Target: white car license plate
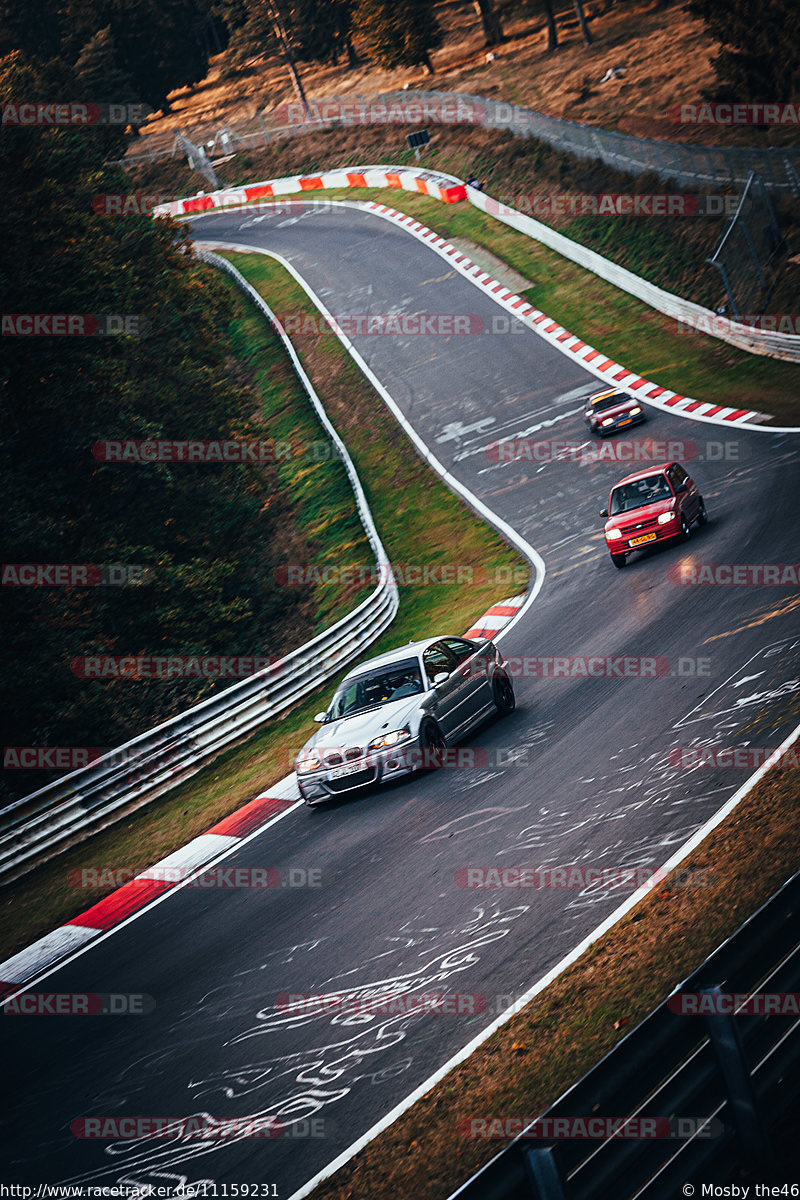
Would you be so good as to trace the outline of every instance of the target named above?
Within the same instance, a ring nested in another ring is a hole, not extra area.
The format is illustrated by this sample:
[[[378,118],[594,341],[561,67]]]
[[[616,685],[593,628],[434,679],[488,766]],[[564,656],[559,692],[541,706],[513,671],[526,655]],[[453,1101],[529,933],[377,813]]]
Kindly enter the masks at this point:
[[[329,771],[329,778],[334,779],[352,775],[364,770],[366,765],[361,759],[359,761],[342,765]]]

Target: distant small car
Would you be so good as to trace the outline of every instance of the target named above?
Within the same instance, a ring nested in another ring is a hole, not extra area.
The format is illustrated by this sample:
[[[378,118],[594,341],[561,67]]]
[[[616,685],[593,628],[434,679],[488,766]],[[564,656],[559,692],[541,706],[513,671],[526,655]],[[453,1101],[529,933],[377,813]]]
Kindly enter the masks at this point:
[[[624,478],[611,490],[608,508],[599,514],[606,519],[604,534],[613,563],[618,568],[625,567],[628,553],[655,543],[675,538],[689,539],[692,524],[702,525],[707,519],[706,507],[698,487],[679,463],[672,462],[652,466]]]
[[[491,641],[476,641],[454,636],[440,636],[406,645],[359,665],[342,680],[327,710],[314,718],[322,727],[305,743],[295,761],[296,780],[302,797],[310,806],[360,788],[388,781],[419,769],[437,765],[437,757],[493,713],[507,714],[515,709],[515,693],[500,652]]]
[[[646,419],[646,414],[640,404],[628,393],[621,389],[614,388],[610,389],[606,388],[587,397],[584,419],[591,432],[604,437],[625,427],[641,423]]]

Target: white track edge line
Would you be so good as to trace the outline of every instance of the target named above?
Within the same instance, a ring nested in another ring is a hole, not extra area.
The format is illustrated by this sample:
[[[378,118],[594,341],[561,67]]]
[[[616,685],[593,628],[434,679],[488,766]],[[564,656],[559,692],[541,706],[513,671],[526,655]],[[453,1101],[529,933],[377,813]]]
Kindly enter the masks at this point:
[[[509,291],[507,300],[487,289],[481,278],[499,284],[493,277],[482,274],[482,269],[464,255],[461,262],[454,262],[451,244],[425,226],[398,210],[376,201],[336,200],[320,200],[308,197],[306,193],[288,193],[288,197],[303,195],[302,203],[309,205],[349,207],[370,213],[405,230],[448,262],[464,277],[546,342],[603,384],[625,388],[624,380],[615,385],[609,381],[609,373],[599,371],[581,357],[585,352],[593,351],[611,361],[616,368],[657,387],[662,386],[629,369],[570,331],[565,330],[560,324],[527,301],[529,313],[523,313],[513,306],[523,297]],[[744,429],[762,433],[785,434],[800,434],[800,426],[784,427],[752,423],[742,420],[731,422],[718,415],[706,416],[696,412],[684,412],[684,406],[690,404],[714,406],[714,401],[701,401],[683,395],[680,407],[669,405],[659,397],[651,398],[640,396],[641,401],[660,411],[694,422],[711,424],[719,428]],[[264,200],[260,199],[239,204],[182,215],[177,219],[191,221],[249,209],[252,205],[263,204]],[[568,332],[572,338],[585,343],[580,355],[573,352],[566,343],[558,341],[558,335]],[[557,327],[548,335],[531,316],[534,311]],[[662,388],[663,392],[676,395],[672,389]],[[258,246],[249,248],[259,253]],[[212,243],[221,246],[233,243]],[[200,246],[213,244],[198,242]],[[733,411],[729,405],[723,407]]]
[[[534,570],[534,581],[524,603],[498,635],[496,641],[511,629],[533,603],[543,584],[546,572],[544,559],[522,536],[486,505],[444,467],[410,423],[394,399],[362,357],[351,341],[341,330],[333,315],[295,267],[279,253],[256,246],[229,242],[196,242],[200,249],[218,249],[222,246],[232,252],[258,253],[277,261],[297,282],[326,319],[344,347],[387,405],[423,458],[451,489],[463,498],[471,508],[499,531],[528,559]]]
[[[514,1006],[479,1034],[394,1108],[308,1182],[290,1196],[288,1200],[303,1200],[317,1184],[328,1178],[396,1120],[452,1070],[467,1058],[499,1028],[581,956],[590,946],[616,924],[653,889],[646,885],[639,889],[535,984],[521,996]],[[544,582],[544,562],[533,548],[447,472],[430,452],[400,411],[392,398],[343,333],[339,332],[333,316],[291,263],[275,252],[240,244],[218,243],[232,250],[260,253],[282,264],[327,318],[342,343],[385,401],[415,444],[422,448],[423,456],[464,498],[470,497],[493,525],[497,520],[513,534],[515,545],[526,546],[542,565],[542,573],[523,606],[494,640],[496,641],[513,626],[532,603]],[[800,735],[799,724],[786,739],[742,786],[660,869],[664,872],[670,872],[713,831],[747,795],[778,758]]]
[[[653,886],[643,885],[636,892],[517,1000],[515,1004],[473,1039],[394,1108],[309,1181],[291,1195],[288,1200],[303,1200],[315,1187],[333,1174],[392,1124],[494,1033],[568,968],[596,941],[614,926],[652,890]],[[766,761],[710,819],[696,831],[660,870],[665,873],[672,871],[712,832],[749,793],[781,755],[800,735],[799,724]]]
[[[298,800],[293,803],[289,801],[289,807],[267,819],[265,823],[243,837],[237,839],[235,843],[207,862],[196,867],[186,879],[172,886],[107,930],[98,930],[96,936],[74,952],[43,969],[41,973],[32,975],[30,979],[17,983],[10,981],[18,989],[0,999],[0,1010],[9,1001],[26,991],[79,957],[168,899],[194,881],[197,877],[240,849],[303,805],[303,800]]]

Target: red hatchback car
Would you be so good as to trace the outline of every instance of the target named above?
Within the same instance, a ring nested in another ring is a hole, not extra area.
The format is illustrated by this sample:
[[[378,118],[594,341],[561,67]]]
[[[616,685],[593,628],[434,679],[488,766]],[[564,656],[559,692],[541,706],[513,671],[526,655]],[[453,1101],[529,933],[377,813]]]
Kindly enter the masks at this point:
[[[635,398],[620,388],[606,388],[587,397],[584,419],[590,431],[603,437],[616,432],[621,428],[641,423],[646,420],[646,414]]]
[[[674,538],[688,539],[693,523],[703,524],[707,518],[705,505],[698,487],[679,463],[672,462],[653,466],[625,477],[611,491],[608,508],[599,514],[606,518],[605,537],[614,566],[624,568],[629,552],[654,543]]]

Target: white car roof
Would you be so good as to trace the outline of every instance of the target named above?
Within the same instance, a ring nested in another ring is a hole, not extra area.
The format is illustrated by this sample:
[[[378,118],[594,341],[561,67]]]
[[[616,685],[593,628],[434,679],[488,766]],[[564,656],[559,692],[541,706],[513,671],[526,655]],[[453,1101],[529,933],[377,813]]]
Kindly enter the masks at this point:
[[[342,682],[343,683],[353,677],[358,676],[375,667],[388,666],[412,657],[418,657],[427,647],[444,638],[451,638],[456,637],[463,641],[473,642],[473,640],[449,633],[442,633],[438,635],[411,642],[361,663],[350,671]]]

